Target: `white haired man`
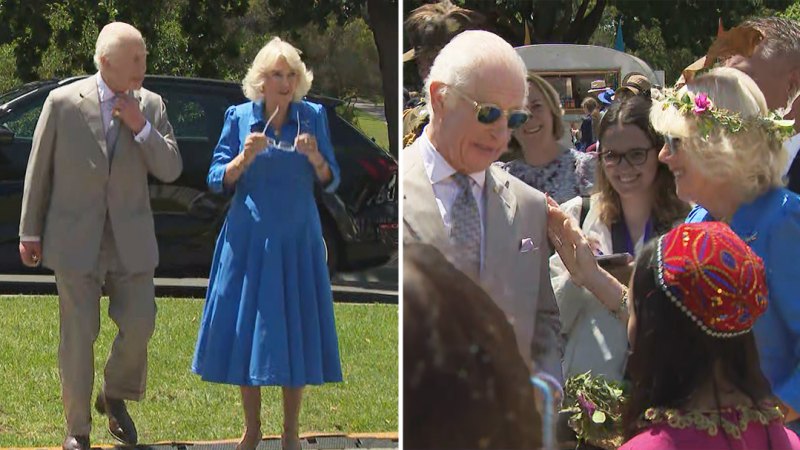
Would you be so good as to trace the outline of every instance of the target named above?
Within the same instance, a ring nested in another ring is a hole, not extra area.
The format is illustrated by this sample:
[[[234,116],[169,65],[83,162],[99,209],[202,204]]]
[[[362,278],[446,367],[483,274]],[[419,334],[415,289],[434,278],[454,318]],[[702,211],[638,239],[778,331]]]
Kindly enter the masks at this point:
[[[775,17],[753,19],[743,22],[741,26],[748,26],[760,31],[764,38],[758,45],[751,56],[736,55],[726,60],[725,65],[741,70],[754,80],[764,95],[770,110],[778,110],[781,115],[789,114],[795,101],[800,95],[800,23],[791,19]],[[796,136],[784,144],[789,155],[787,170],[789,177],[789,188],[796,192],[800,191],[800,161],[793,163],[800,148],[800,138]],[[797,112],[793,111],[787,118],[794,118]],[[794,128],[800,132],[800,120]]]
[[[484,31],[465,31],[451,40],[436,57],[425,85],[425,93],[431,119],[424,131],[402,154],[402,172],[404,191],[404,240],[431,243],[450,256],[456,266],[479,281],[506,315],[514,328],[521,357],[532,371],[543,371],[555,385],[562,381],[561,361],[560,318],[549,277],[545,195],[492,165],[507,148],[512,130],[522,125],[529,116],[525,109],[528,88],[524,63],[511,46],[495,34]]]
[[[88,449],[91,424],[90,409],[94,375],[93,345],[100,328],[100,298],[104,286],[110,298],[109,315],[119,329],[105,367],[103,389],[98,395],[94,406],[109,418],[109,432],[123,444],[136,445],[138,435],[123,400],[140,400],[145,393],[148,342],[154,330],[156,311],[153,276],[158,254],[147,181],[148,174],[169,183],[182,172],[182,161],[161,97],[142,88],[146,66],[146,48],[141,34],[133,26],[119,22],[106,25],[97,38],[95,58],[98,74],[51,91],[36,125],[25,180],[20,227],[20,257],[27,266],[42,264],[55,272],[60,306],[59,367],[68,434],[61,447],[66,450]]]

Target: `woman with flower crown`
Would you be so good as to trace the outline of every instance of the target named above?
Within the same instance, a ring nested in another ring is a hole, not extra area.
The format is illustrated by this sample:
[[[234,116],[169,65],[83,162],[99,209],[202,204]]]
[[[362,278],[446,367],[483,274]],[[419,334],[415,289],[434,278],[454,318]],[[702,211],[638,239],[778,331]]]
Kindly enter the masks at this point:
[[[779,120],[769,113],[763,96],[751,78],[734,69],[717,68],[697,78],[677,92],[668,92],[651,108],[651,121],[656,131],[664,134],[666,142],[658,157],[675,173],[678,197],[698,205],[687,218],[687,222],[723,221],[765,261],[770,306],[753,328],[761,367],[775,394],[781,401],[789,427],[794,429],[800,408],[800,304],[795,296],[800,286],[800,277],[795,264],[800,252],[800,197],[782,187],[781,174],[786,156],[781,147],[782,138],[791,131],[792,123]],[[603,270],[598,268],[594,259],[579,256],[590,251],[585,239],[555,206],[548,207],[550,237],[575,282],[586,287],[604,302],[617,298],[626,303],[627,289]]]
[[[783,138],[793,133],[791,121],[781,121],[769,112],[763,95],[753,80],[737,69],[719,68],[699,77],[676,93],[669,93],[651,109],[651,121],[655,129],[666,136],[666,144],[658,156],[675,175],[677,196],[697,204],[688,216],[687,223],[718,220],[729,223],[732,229],[766,262],[770,306],[753,328],[762,368],[776,395],[783,402],[790,429],[800,430],[797,422],[800,405],[800,304],[797,293],[800,288],[800,272],[796,266],[800,251],[800,197],[783,187],[782,173],[786,162],[786,154],[782,147]]]

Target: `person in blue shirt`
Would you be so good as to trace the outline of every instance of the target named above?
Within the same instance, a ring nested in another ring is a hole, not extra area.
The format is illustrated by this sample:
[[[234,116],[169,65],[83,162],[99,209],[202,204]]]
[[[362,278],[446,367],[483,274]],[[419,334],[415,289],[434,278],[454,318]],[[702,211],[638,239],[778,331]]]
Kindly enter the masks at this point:
[[[686,218],[687,223],[717,220],[727,222],[732,230],[764,260],[769,294],[769,307],[753,328],[762,369],[775,395],[782,401],[787,426],[795,431],[800,429],[800,341],[800,275],[797,264],[800,253],[800,197],[783,187],[782,173],[787,160],[781,143],[792,131],[792,122],[782,121],[770,114],[763,95],[753,80],[740,71],[728,68],[718,68],[698,77],[676,93],[669,92],[656,101],[651,109],[650,119],[655,130],[665,135],[666,142],[658,157],[675,174],[677,195],[683,200],[697,205]],[[597,265],[591,255],[587,240],[557,207],[552,203],[548,209],[548,232],[573,281],[587,288],[605,303],[617,301],[621,304],[627,303],[627,289]]]
[[[725,221],[765,262],[769,292],[769,306],[764,316],[757,321],[754,330],[762,367],[775,393],[786,406],[787,422],[796,421],[800,407],[800,296],[800,273],[797,264],[800,253],[800,197],[783,187],[782,173],[786,163],[786,154],[782,148],[783,135],[791,133],[791,123],[770,120],[766,100],[754,81],[742,72],[728,68],[719,68],[697,78],[672,97],[679,100],[686,94],[691,108],[679,106],[667,97],[651,109],[651,120],[655,129],[667,136],[667,143],[659,154],[659,159],[670,167],[676,178],[676,189],[680,198],[697,204],[686,219],[687,223],[717,220]],[[797,421],[790,428],[798,430]]]
[[[211,191],[232,193],[231,205],[218,238],[209,279],[209,285],[192,367],[203,380],[240,386],[246,428],[236,450],[255,449],[262,437],[260,416],[261,386],[282,386],[284,416],[282,449],[300,449],[298,419],[304,385],[341,381],[342,377],[325,248],[314,192],[315,184],[332,193],[339,183],[339,171],[329,133],[325,110],[322,106],[302,100],[309,89],[313,78],[294,47],[275,37],[259,51],[243,82],[244,93],[252,101],[228,108],[220,138],[213,155],[207,179]]]

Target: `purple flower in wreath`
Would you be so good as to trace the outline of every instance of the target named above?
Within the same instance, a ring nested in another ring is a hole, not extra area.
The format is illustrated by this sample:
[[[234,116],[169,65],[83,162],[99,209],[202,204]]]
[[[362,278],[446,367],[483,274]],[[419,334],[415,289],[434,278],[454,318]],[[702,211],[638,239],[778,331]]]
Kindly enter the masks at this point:
[[[699,115],[703,113],[712,108],[712,104],[708,97],[707,93],[700,93],[695,96],[694,101],[694,105],[693,112],[695,115]]]
[[[591,401],[586,399],[582,393],[578,393],[577,398],[578,402],[583,409],[587,412],[587,417],[591,417],[596,409],[596,405]]]

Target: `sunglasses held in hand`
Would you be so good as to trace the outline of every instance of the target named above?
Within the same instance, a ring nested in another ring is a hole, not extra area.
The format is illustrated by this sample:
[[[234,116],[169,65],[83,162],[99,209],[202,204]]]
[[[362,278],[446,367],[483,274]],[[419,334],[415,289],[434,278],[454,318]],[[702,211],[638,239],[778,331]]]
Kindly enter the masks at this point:
[[[296,151],[296,146],[287,142],[278,141],[268,136],[266,138],[267,142],[267,146],[283,151],[290,152]],[[263,132],[265,136],[269,125],[279,111],[279,107],[277,107],[273,113],[266,122]],[[300,128],[299,111],[297,111],[297,131],[296,136],[299,136],[300,132]]]

